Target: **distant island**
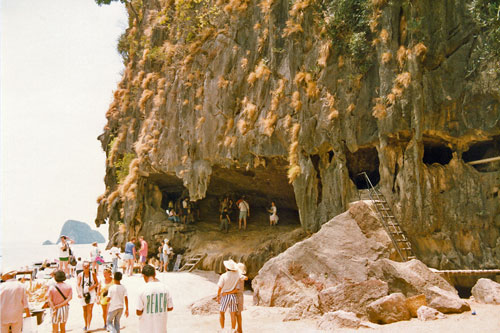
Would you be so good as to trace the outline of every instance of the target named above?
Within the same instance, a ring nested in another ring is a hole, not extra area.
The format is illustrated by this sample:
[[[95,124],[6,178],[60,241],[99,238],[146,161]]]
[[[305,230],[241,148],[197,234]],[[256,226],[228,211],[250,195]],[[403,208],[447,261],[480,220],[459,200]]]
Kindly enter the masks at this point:
[[[64,224],[58,237],[56,243],[51,242],[50,240],[46,240],[42,245],[49,245],[56,244],[60,243],[60,236],[65,235],[74,240],[76,244],[90,244],[94,242],[100,243],[104,243],[106,241],[100,232],[91,229],[91,227],[86,223],[78,221],[72,220],[67,220]]]

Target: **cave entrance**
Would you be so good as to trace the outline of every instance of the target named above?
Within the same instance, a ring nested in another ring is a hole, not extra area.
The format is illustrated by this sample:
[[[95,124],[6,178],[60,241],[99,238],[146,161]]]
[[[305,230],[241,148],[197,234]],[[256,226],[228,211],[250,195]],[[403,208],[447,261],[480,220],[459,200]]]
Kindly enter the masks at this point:
[[[452,157],[452,151],[445,143],[440,140],[424,139],[423,143],[424,145],[423,163],[430,165],[437,163],[437,164],[446,165],[451,161]]]
[[[463,153],[462,156],[463,161],[472,165],[477,171],[482,172],[489,172],[500,171],[500,161],[493,159],[496,157],[500,157],[500,136],[496,136],[491,140],[479,142],[474,144],[470,146],[469,150]],[[492,159],[490,162],[476,164],[475,162],[482,161],[480,160]]]
[[[162,197],[161,208],[165,211],[168,207],[169,200],[175,204],[177,202],[183,197],[187,195],[187,190],[184,188],[182,180],[175,175],[167,175],[163,174],[161,175],[151,175],[150,177],[151,181],[155,183],[159,188],[162,193]]]
[[[359,148],[356,152],[352,153],[346,148],[346,153],[347,167],[349,172],[349,176],[357,188],[359,190],[368,189],[369,185],[362,173],[365,171],[374,187],[380,182],[378,153],[375,147]]]
[[[292,225],[301,226],[294,191],[292,185],[288,183],[287,172],[288,162],[280,158],[259,158],[265,166],[260,165],[250,170],[235,167],[225,168],[214,166],[205,199],[200,201],[200,214],[207,217],[211,220],[219,220],[219,211],[220,203],[224,197],[229,197],[235,203],[244,195],[250,206],[250,216],[247,220],[247,226],[260,225],[269,225],[269,215],[268,210],[271,206],[271,201],[275,202],[278,212],[279,220],[278,225]],[[230,216],[231,220],[237,225],[238,215],[238,209],[234,206],[233,212]]]

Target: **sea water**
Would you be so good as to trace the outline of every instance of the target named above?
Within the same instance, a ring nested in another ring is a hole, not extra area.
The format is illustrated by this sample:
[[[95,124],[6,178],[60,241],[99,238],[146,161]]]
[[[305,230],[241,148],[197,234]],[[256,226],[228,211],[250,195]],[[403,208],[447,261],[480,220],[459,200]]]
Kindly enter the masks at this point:
[[[53,262],[58,259],[59,251],[59,245],[44,245],[33,243],[26,243],[17,242],[13,243],[5,243],[1,245],[0,254],[0,267],[8,267],[19,270],[28,267],[37,262],[42,262],[46,260]],[[91,244],[71,244],[71,248],[76,258],[80,257],[84,260],[89,259],[92,246]],[[105,243],[102,243],[97,245],[104,255]]]

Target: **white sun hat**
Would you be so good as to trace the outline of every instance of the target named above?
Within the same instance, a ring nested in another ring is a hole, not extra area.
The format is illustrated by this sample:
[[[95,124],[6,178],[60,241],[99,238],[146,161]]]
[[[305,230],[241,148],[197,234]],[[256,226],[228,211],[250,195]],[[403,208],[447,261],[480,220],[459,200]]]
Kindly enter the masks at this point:
[[[243,275],[246,274],[247,270],[246,272],[246,267],[244,263],[237,263],[237,269],[239,272],[239,273]]]
[[[236,262],[235,262],[231,259],[224,261],[223,263],[226,268],[227,269],[232,271],[236,271],[237,269]]]

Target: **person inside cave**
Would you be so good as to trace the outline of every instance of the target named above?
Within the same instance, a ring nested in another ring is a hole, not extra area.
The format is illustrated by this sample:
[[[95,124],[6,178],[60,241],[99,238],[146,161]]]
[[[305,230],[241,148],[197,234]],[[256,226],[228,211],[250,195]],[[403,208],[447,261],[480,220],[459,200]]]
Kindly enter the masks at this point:
[[[180,223],[180,217],[179,217],[174,209],[171,209],[169,213],[169,217],[167,219],[174,222],[175,223]]]
[[[268,211],[270,214],[270,226],[274,226],[277,225],[279,219],[277,213],[277,209],[276,205],[274,201],[273,202],[272,200],[270,209]]]
[[[239,230],[241,230],[241,224],[242,220],[244,222],[243,226],[243,230],[246,230],[247,218],[248,217],[250,217],[250,208],[245,196],[242,196],[240,200],[237,201],[237,205],[239,209],[239,217],[238,221],[239,225]]]
[[[187,217],[188,213],[189,203],[188,197],[185,197],[182,201],[182,208],[181,213],[182,211],[181,219],[183,224],[186,224],[187,222]]]

